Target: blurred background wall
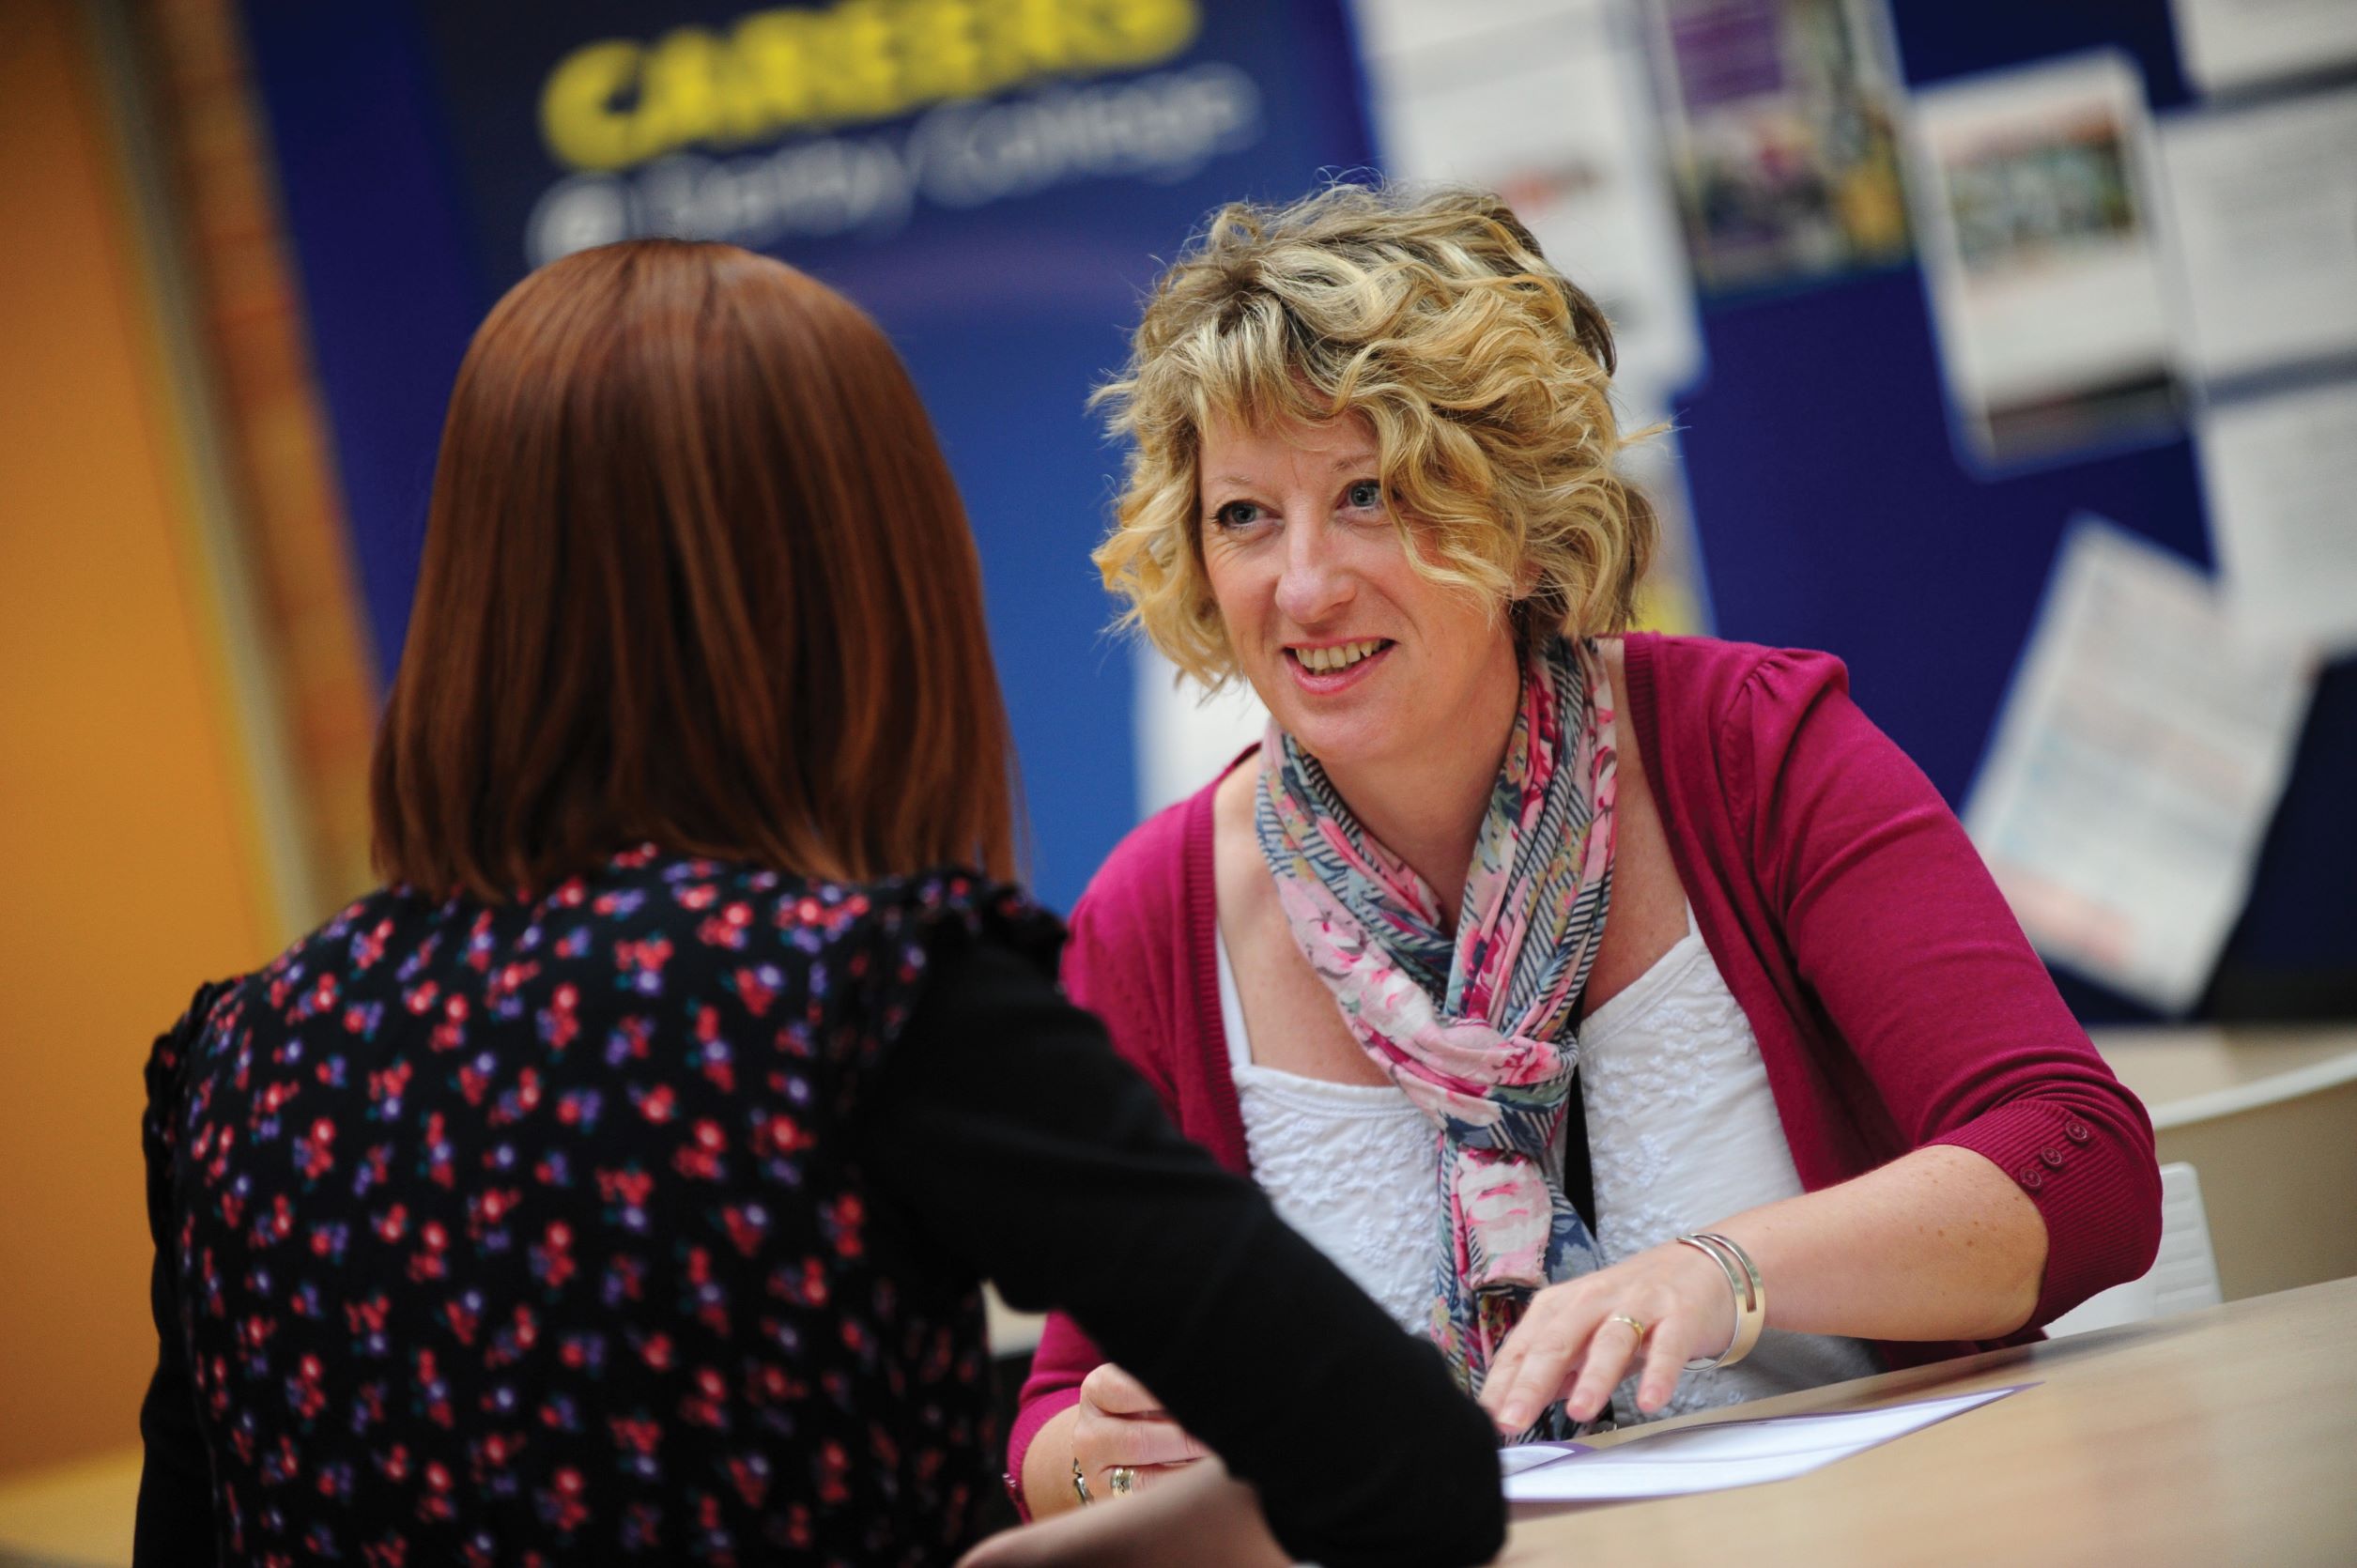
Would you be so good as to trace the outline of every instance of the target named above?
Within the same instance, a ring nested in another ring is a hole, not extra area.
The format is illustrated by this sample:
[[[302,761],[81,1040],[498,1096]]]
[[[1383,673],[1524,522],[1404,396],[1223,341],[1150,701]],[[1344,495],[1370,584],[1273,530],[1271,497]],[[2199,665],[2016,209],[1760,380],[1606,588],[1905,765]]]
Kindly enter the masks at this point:
[[[230,621],[195,493],[197,462],[164,348],[156,290],[87,20],[69,0],[10,0],[0,33],[0,353],[7,364],[0,408],[0,1473],[123,1442],[143,1385],[150,1326],[143,1285],[149,1251],[137,1148],[140,1075],[148,1041],[177,1014],[198,979],[252,966],[289,932],[293,914],[276,896],[229,647],[246,634]]]
[[[2180,222],[2203,168],[2329,169],[2348,138],[2351,49],[2303,43],[2311,70],[2213,27],[2235,0],[1179,0],[476,4],[447,0],[0,0],[0,831],[8,835],[0,984],[0,1480],[126,1445],[151,1348],[136,1129],[145,1051],[201,979],[253,966],[367,884],[364,775],[377,699],[399,650],[442,401],[468,333],[500,290],[539,259],[624,232],[718,234],[778,254],[846,288],[892,331],[923,385],[973,511],[1052,903],[1065,904],[1139,813],[1193,787],[1256,726],[1251,702],[1174,691],[1164,667],[1102,636],[1105,604],[1086,562],[1116,467],[1081,408],[1157,266],[1219,200],[1297,195],[1328,173],[1370,168],[1495,185],[1616,319],[1628,421],[1672,427],[1632,461],[1669,517],[1671,549],[1647,602],[1661,627],[1828,648],[1851,659],[1860,698],[1967,816],[2083,1021],[2151,1026],[2120,1048],[2183,1113],[2177,1137],[2257,1233],[2272,1199],[2281,1245],[2229,1268],[2229,1295],[2342,1266],[2313,1251],[2319,1194],[2347,1188],[2357,1004],[2357,636],[2345,621],[2357,484],[2322,500],[2357,345],[2325,297],[2287,343],[2213,309],[2291,286],[2212,279],[2197,321],[2178,264],[2221,265]],[[996,76],[988,50],[929,56],[924,90],[858,99],[842,61],[767,99],[730,100],[730,45],[886,18],[909,36],[1000,13],[1082,19]],[[2308,277],[2357,243],[2298,224],[2297,191],[2239,208],[2240,234],[2305,234]],[[2275,1081],[2342,1095],[2292,1145],[2256,1121]],[[662,146],[622,123],[658,79],[684,94]],[[2253,521],[2253,464],[2309,485]],[[585,69],[664,68],[580,88]],[[2270,1018],[2309,1032],[2246,1037]]]

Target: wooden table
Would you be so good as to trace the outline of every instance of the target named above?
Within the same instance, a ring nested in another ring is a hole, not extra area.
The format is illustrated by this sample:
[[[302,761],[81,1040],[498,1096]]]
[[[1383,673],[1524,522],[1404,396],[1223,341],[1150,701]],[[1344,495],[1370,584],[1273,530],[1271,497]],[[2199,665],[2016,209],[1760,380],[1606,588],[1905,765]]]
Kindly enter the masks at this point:
[[[2347,1279],[2170,1318],[1844,1384],[1661,1425],[1810,1410],[1844,1409],[2037,1380],[2039,1387],[1793,1481],[1676,1500],[1564,1507],[1517,1518],[1502,1564],[1596,1563],[1742,1568],[1794,1562],[1819,1568],[1917,1564],[2019,1565],[2357,1565],[2357,1279]],[[130,1510],[139,1474],[136,1453],[0,1490],[0,1564],[127,1562]]]
[[[2028,1391],[1795,1480],[1711,1495],[1636,1503],[1573,1505],[1518,1514],[1502,1564],[1616,1563],[1745,1568],[1763,1563],[1807,1563],[1812,1568],[1932,1563],[2015,1568],[2022,1564],[2357,1565],[2357,1279],[2346,1279],[2177,1316],[1870,1378],[1662,1423],[1679,1425],[1760,1415],[1853,1408],[2036,1381]]]

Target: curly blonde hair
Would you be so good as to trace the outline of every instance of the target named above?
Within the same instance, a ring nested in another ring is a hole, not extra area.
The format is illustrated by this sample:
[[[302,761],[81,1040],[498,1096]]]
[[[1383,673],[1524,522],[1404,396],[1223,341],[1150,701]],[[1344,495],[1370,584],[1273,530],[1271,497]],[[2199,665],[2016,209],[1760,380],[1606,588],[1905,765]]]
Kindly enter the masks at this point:
[[[1109,590],[1127,603],[1119,623],[1137,627],[1181,669],[1216,689],[1236,673],[1235,660],[1203,566],[1198,472],[1201,436],[1215,417],[1256,428],[1287,418],[1317,423],[1358,413],[1373,426],[1384,495],[1416,572],[1512,609],[1523,643],[1560,632],[1587,636],[1625,626],[1658,531],[1651,504],[1615,471],[1619,452],[1652,432],[1623,436],[1609,395],[1615,357],[1609,326],[1595,303],[1547,261],[1531,234],[1496,195],[1456,187],[1418,191],[1343,183],[1281,208],[1231,203],[1156,284],[1133,336],[1129,364],[1091,399],[1131,450],[1113,530],[1092,556]]]

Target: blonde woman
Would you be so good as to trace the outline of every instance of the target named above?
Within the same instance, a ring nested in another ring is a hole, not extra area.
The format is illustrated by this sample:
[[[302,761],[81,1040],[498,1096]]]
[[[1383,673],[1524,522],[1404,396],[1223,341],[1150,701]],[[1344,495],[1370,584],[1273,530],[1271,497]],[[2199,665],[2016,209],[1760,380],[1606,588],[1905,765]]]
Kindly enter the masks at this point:
[[[1116,528],[1095,558],[1132,623],[1199,682],[1248,681],[1273,716],[1265,744],[1120,845],[1077,907],[1064,976],[1187,1132],[1268,1190],[1277,1207],[1440,1353],[1506,1434],[1633,1420],[1828,1382],[2025,1336],[2090,1294],[2146,1268],[2158,1239],[2158,1185],[2148,1116],[2090,1049],[1937,792],[1849,700],[1842,665],[1826,654],[1622,632],[1656,535],[1646,502],[1618,477],[1609,328],[1501,202],[1475,192],[1412,194],[1343,185],[1280,210],[1231,206],[1159,283],[1106,402],[1131,456]],[[1207,1452],[1139,1382],[1057,1318],[1045,1333],[1011,1439],[1012,1472],[1030,1510],[1053,1511],[1118,1469],[1145,1488]],[[1261,1331],[1316,1355],[1321,1326],[1272,1316]]]

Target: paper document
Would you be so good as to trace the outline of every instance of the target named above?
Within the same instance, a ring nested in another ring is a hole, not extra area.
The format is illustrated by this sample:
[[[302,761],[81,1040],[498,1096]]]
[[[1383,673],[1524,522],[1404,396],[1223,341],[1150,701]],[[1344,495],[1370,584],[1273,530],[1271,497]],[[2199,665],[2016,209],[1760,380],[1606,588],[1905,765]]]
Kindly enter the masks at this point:
[[[2357,356],[2357,88],[2247,109],[2175,116],[2166,122],[2160,138],[2190,366],[2203,379],[2219,380],[2294,363]]]
[[[2174,429],[2179,408],[2173,360],[2178,350],[2153,223],[2149,117],[2138,70],[2123,54],[2102,51],[1940,84],[1914,95],[1913,128],[1919,237],[1950,399],[1977,458],[1998,467]]]
[[[2253,863],[2285,782],[2315,681],[2314,663],[2294,640],[2237,620],[2210,577],[2169,551],[2101,519],[2083,516],[2066,536],[2044,603],[1963,821],[2030,940],[2040,951],[2164,1012],[2181,1013],[2198,999],[2247,896]]]
[[[2357,377],[2216,406],[2205,413],[2196,429],[2204,486],[2228,603],[2246,623],[2310,642],[2330,657],[2357,653]]]
[[[1362,6],[1372,106],[1389,173],[1407,181],[1462,181],[1503,195],[1554,264],[1597,301],[1611,323],[1619,359],[1616,385],[1665,400],[1689,384],[1702,368],[1700,331],[1633,0],[1523,0],[1433,6],[1422,0]]]
[[[1575,1444],[1538,1444],[1511,1447],[1502,1452],[1505,1495],[1511,1502],[1605,1501],[1681,1496],[1788,1479],[1815,1469],[2021,1391],[2024,1385],[1862,1411],[1713,1422],[1640,1436],[1605,1450]]]
[[[2357,59],[2357,7],[2347,0],[2171,0],[2180,54],[2187,75],[2204,93],[2237,92],[2274,80],[2328,73]]]

